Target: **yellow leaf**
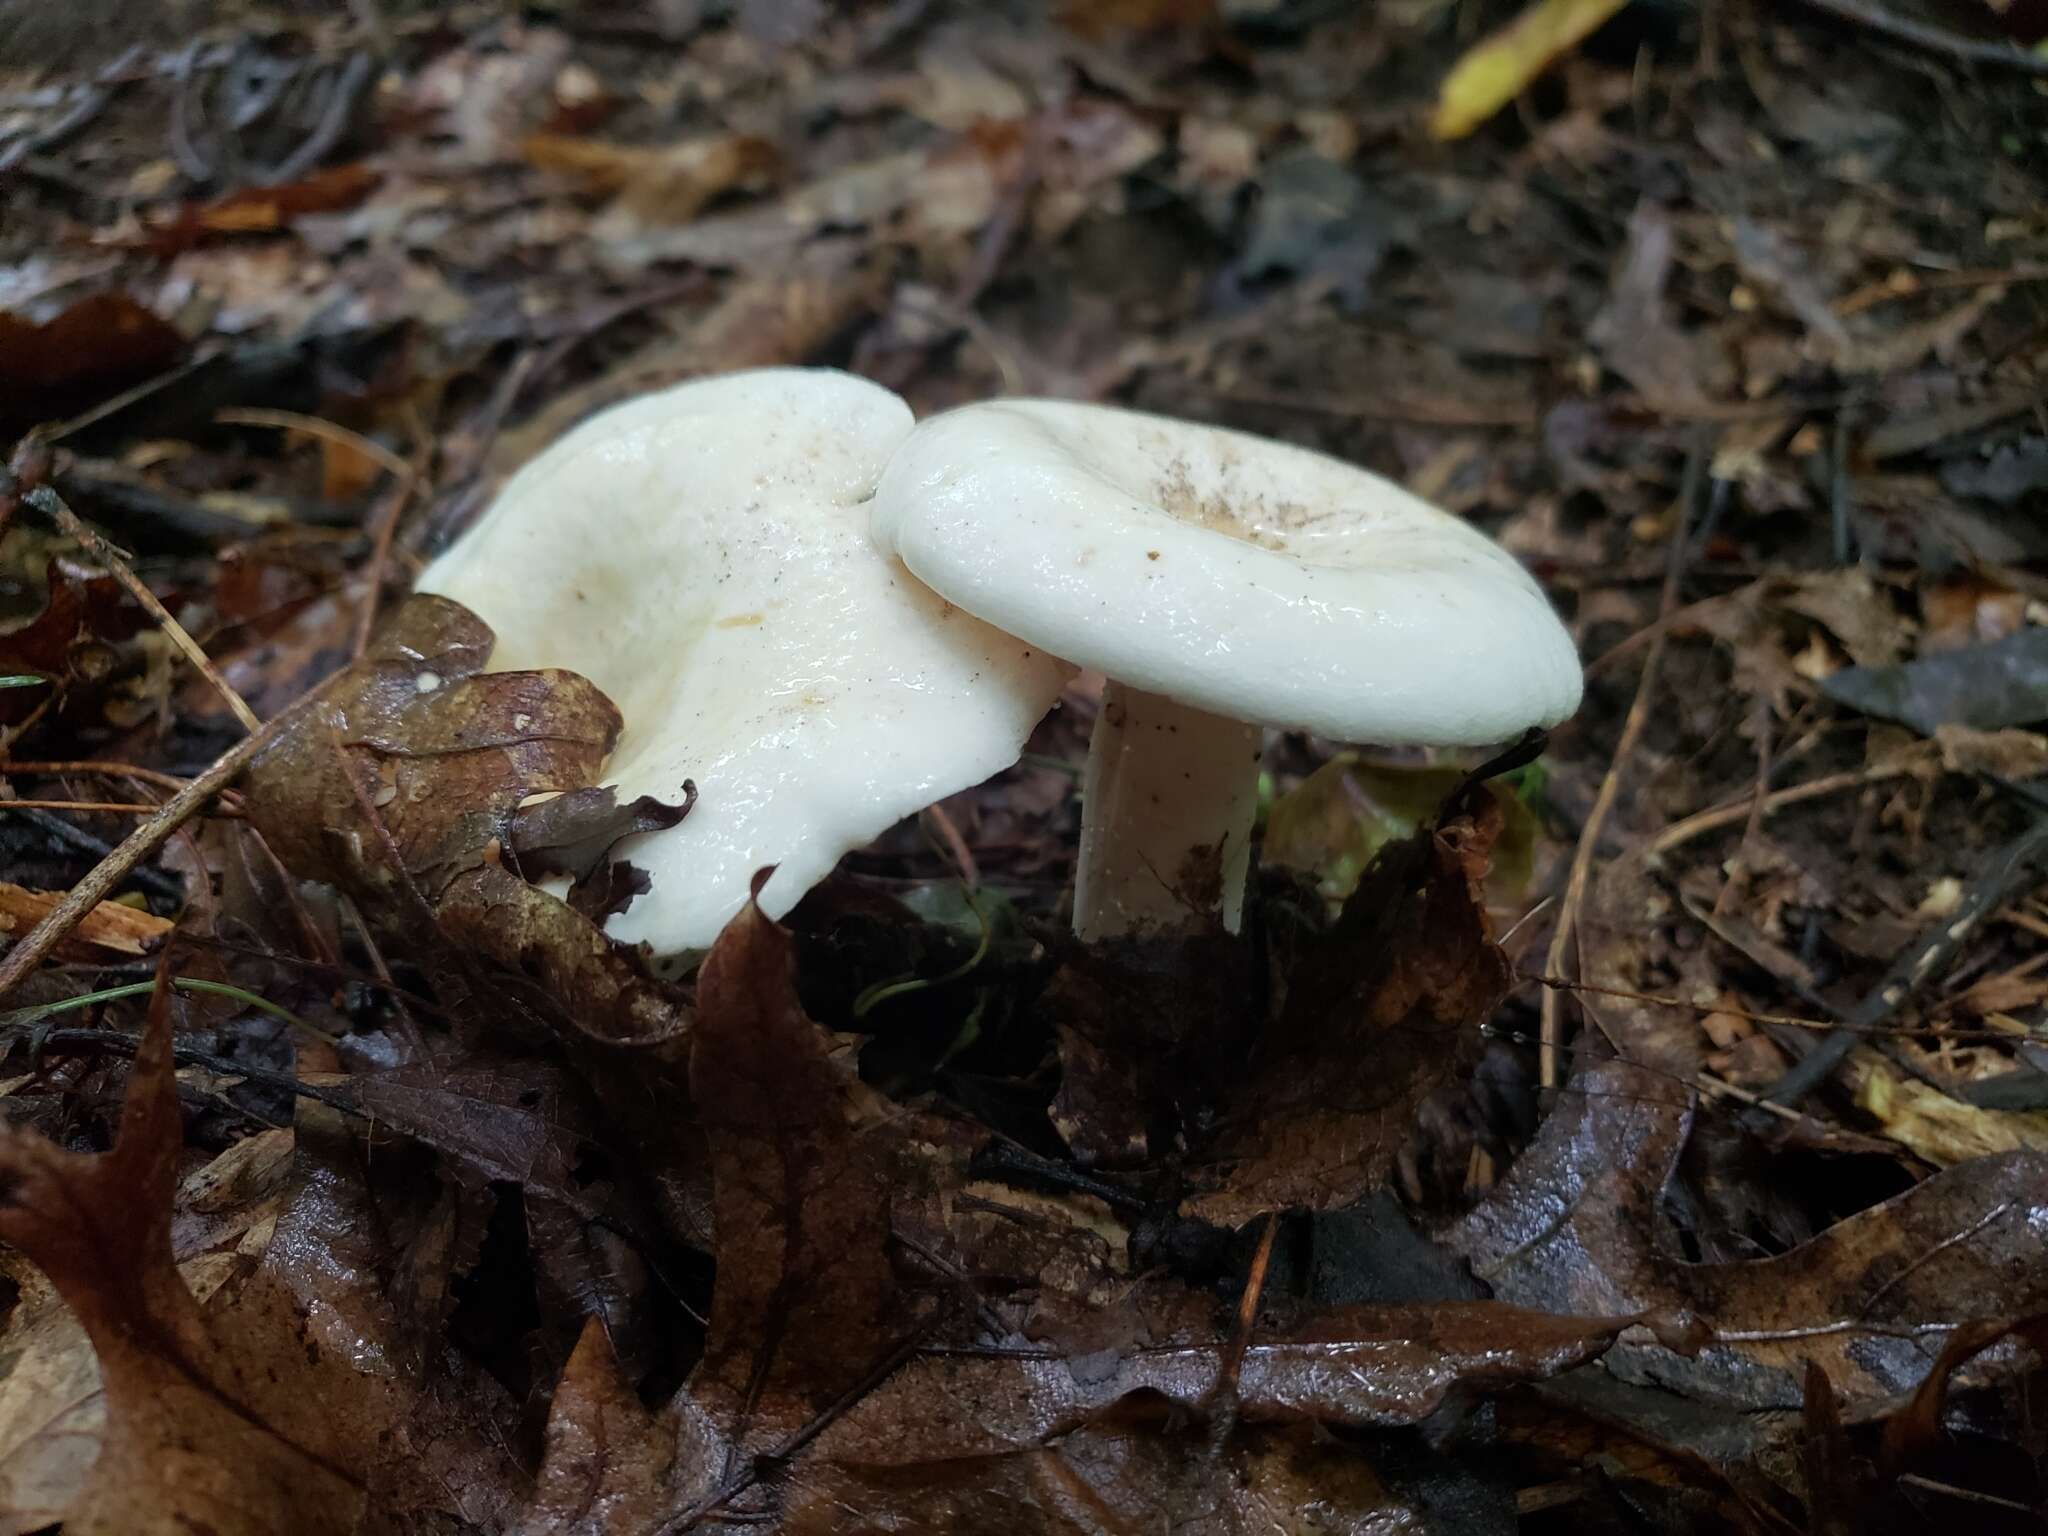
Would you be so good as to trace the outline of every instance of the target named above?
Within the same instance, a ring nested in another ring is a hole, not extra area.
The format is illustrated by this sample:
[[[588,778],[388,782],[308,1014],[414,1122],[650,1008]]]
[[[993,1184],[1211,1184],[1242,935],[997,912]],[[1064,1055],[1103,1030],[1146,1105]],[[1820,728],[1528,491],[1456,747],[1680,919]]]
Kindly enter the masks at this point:
[[[1465,137],[1508,103],[1550,64],[1620,10],[1627,0],[1538,0],[1507,25],[1479,42],[1461,57],[1444,80],[1430,130],[1435,139],[1448,140]]]

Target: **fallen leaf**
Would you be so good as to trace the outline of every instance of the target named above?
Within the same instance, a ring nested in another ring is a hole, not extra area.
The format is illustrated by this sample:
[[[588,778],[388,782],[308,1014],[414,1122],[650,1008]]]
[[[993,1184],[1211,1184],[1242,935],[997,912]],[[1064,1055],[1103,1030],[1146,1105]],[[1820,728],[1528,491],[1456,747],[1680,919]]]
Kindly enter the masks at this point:
[[[58,557],[47,564],[47,600],[39,615],[0,634],[0,673],[32,675],[47,679],[60,690],[102,681],[116,665],[111,647],[134,635],[148,621],[141,609],[130,601],[115,578]],[[0,690],[0,724],[19,723],[46,698],[42,689],[11,688]]]
[[[770,142],[748,134],[720,133],[659,147],[630,146],[592,139],[546,134],[529,135],[520,148],[527,161],[540,169],[571,175],[616,196],[592,232],[601,239],[629,239],[648,231],[688,224],[710,200],[738,186],[758,191],[771,183],[781,170],[781,156]]]
[[[1075,1157],[1085,1165],[1121,1167],[1145,1164],[1204,1118],[1227,1079],[1239,1069],[1265,1009],[1253,983],[1247,951],[1216,930],[1183,935],[1126,937],[1074,948],[1047,984],[1038,1007],[1057,1038],[1062,1077],[1049,1114]]]
[[[1233,1409],[1244,1423],[1291,1423],[1384,1427],[1418,1424],[1460,1388],[1484,1389],[1544,1378],[1599,1357],[1636,1318],[1562,1317],[1484,1301],[1405,1307],[1330,1307],[1306,1324],[1288,1329],[1256,1329],[1245,1349]],[[1149,1399],[1204,1413],[1219,1409],[1213,1394],[1232,1342],[1214,1336],[1145,1345],[1106,1362],[957,1351],[910,1362],[818,1437],[816,1456],[843,1466],[899,1468],[963,1457],[1004,1454],[1041,1446],[1098,1418],[1113,1405]]]
[[[1993,1155],[2027,1149],[2048,1159],[2048,1113],[2004,1110],[1973,1103],[1901,1074],[1880,1053],[1861,1047],[1843,1064],[1844,1079],[1857,1107],[1874,1120],[1877,1133],[1900,1144],[1936,1168],[1948,1168]]]
[[[600,1330],[587,1327],[556,1390],[536,1492],[517,1530],[524,1536],[626,1536],[668,1529],[675,1514],[710,1499],[742,1452],[759,1457],[784,1445],[890,1356],[896,1289],[888,1258],[890,1192],[871,1142],[859,1134],[848,1112],[859,1085],[797,1001],[791,936],[750,903],[721,934],[701,968],[690,1054],[691,1096],[710,1151],[718,1261],[704,1354],[684,1386],[657,1415],[641,1407]]]
[[[1822,624],[1839,640],[1853,662],[1860,666],[1888,665],[1899,660],[1906,651],[1912,633],[1902,621],[1886,589],[1879,586],[1865,569],[1850,567],[1835,571],[1800,576],[1791,583],[1790,590],[1778,600],[1781,606]]]
[[[381,174],[359,162],[318,170],[296,182],[272,186],[244,186],[215,201],[188,203],[163,220],[146,222],[143,242],[158,256],[170,257],[188,250],[212,235],[266,233],[284,229],[301,216],[343,211],[361,203],[381,182]]]
[[[480,619],[448,599],[415,595],[393,617],[370,650],[252,762],[244,788],[249,817],[289,869],[352,892],[401,939],[434,952],[438,976],[453,986],[461,969],[483,956],[527,990],[534,981],[569,1033],[612,1044],[658,1045],[679,1041],[687,1026],[678,1002],[579,912],[515,875],[502,860],[516,809],[536,794],[585,789],[596,778],[621,728],[618,712],[594,685],[566,671],[485,673],[494,637]]]
[[[88,910],[54,952],[58,958],[75,961],[133,960],[150,952],[176,927],[174,922],[121,902],[105,901]],[[0,882],[0,934],[15,935],[27,932],[64,898],[64,892],[33,891],[7,882]]]
[[[9,440],[39,422],[60,421],[112,396],[124,388],[168,369],[186,351],[186,339],[176,328],[123,293],[105,292],[82,299],[40,324],[0,311],[0,440]]]
[[[1657,1307],[1694,1313],[1715,1333],[1694,1361],[1630,1343],[1612,1368],[1700,1399],[1744,1407],[1797,1406],[1805,1361],[1818,1362],[1849,1412],[1862,1411],[1918,1386],[1947,1334],[1978,1319],[2020,1312],[2048,1300],[2048,1156],[2023,1151],[1985,1158],[1934,1177],[1885,1203],[1859,1212],[1782,1255],[1754,1260],[1688,1264],[1676,1256],[1657,1204],[1684,1138],[1687,1093],[1664,1074],[1613,1060],[1593,1060],[1574,1072],[1555,1111],[1499,1187],[1445,1237],[1497,1296],[1527,1305],[1601,1316],[1618,1307]]]
[[[1442,810],[1444,819],[1384,848],[1328,934],[1313,942],[1297,964],[1279,1021],[1229,1080],[1198,1158],[1208,1188],[1185,1203],[1187,1213],[1228,1227],[1268,1210],[1303,1205],[1323,1209],[1357,1200],[1385,1180],[1424,1097],[1469,1070],[1483,1046],[1479,1027],[1506,993],[1512,972],[1493,939],[1483,896],[1490,855],[1506,823],[1501,800],[1481,786]]]
[[[83,1536],[143,1536],[206,1529],[220,1536],[266,1536],[280,1529],[348,1536],[365,1504],[362,1480],[342,1467],[331,1440],[298,1436],[319,1429],[289,1352],[266,1352],[239,1315],[225,1329],[209,1325],[172,1260],[170,1227],[181,1140],[180,1116],[172,1073],[168,987],[158,987],[149,1028],[135,1059],[116,1143],[105,1155],[66,1152],[31,1134],[10,1133],[0,1143],[0,1236],[22,1248],[50,1277],[91,1339],[104,1382],[107,1423],[85,1496],[64,1515],[65,1530]]]
[[[1645,198],[1630,217],[1627,243],[1618,258],[1607,301],[1589,323],[1586,335],[1608,367],[1640,391],[1658,410],[1682,412],[1701,409],[1711,398],[1712,388],[1728,371],[1706,337],[1683,330],[1671,316],[1664,294],[1675,259],[1675,236],[1669,212]]]
[[[694,802],[695,786],[685,780],[683,805],[670,805],[648,794],[621,806],[610,787],[590,787],[561,794],[517,809],[510,823],[506,854],[515,869],[532,881],[565,874],[573,881],[568,904],[596,924],[628,906],[633,898],[651,888],[646,875],[623,860],[612,860],[612,849],[627,836],[664,830],[679,823]]]
[[[710,1152],[720,1268],[714,1292],[705,1357],[689,1387],[694,1400],[747,1424],[733,1439],[789,1433],[864,1376],[887,1351],[894,1285],[888,1261],[888,1191],[868,1145],[849,1122],[850,1073],[828,1051],[828,1036],[804,1014],[796,995],[794,954],[789,934],[750,903],[722,934],[699,972],[698,1020],[691,1044],[691,1092]]]
[[[713,1489],[727,1459],[729,1443],[694,1402],[681,1397],[660,1415],[648,1410],[620,1372],[601,1323],[590,1320],[552,1395],[541,1464],[530,1501],[512,1529],[514,1536],[638,1536],[663,1530],[674,1513],[699,1505]]]
[[[1429,130],[1437,140],[1464,138],[1520,94],[1541,73],[1620,10],[1627,0],[1536,0],[1511,21],[1464,53],[1443,81]]]
[[[15,1291],[0,1338],[0,1356],[8,1365],[0,1380],[0,1533],[19,1536],[59,1525],[87,1488],[105,1429],[105,1406],[99,1369],[89,1336],[46,1277],[32,1265],[18,1260],[8,1263],[9,1279]]]
[[[2048,719],[2048,628],[2028,628],[1999,641],[1940,652],[1897,665],[1847,668],[1822,681],[1821,690],[1828,697],[1861,713],[1902,723],[1930,736],[1945,723],[1987,732]]]

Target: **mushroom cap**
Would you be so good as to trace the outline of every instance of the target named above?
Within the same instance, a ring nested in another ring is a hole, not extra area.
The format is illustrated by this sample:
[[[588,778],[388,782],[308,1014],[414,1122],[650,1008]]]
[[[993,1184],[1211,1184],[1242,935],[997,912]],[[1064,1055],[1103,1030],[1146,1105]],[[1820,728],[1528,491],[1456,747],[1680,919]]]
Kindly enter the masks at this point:
[[[648,874],[652,886],[606,924],[611,936],[668,955],[706,947],[744,902],[755,871],[776,864],[760,902],[772,916],[785,912],[849,850],[870,841],[900,818],[1009,766],[1070,675],[1058,661],[949,605],[872,542],[865,503],[914,418],[893,392],[835,370],[769,369],[698,380],[620,405],[578,426],[517,472],[473,530],[428,568],[418,585],[469,606],[497,631],[493,669],[568,668],[592,680],[620,707],[625,725],[605,775],[624,799],[648,793],[675,803],[693,779],[700,799],[677,827],[628,839],[614,851]]]
[[[1570,637],[1530,574],[1477,530],[1384,479],[1324,455],[1234,431],[1101,406],[1018,399],[961,407],[918,424],[885,470],[873,507],[876,538],[936,591],[982,620],[1125,684],[1234,720],[1380,744],[1482,745],[1567,718],[1580,701],[1582,675]]]

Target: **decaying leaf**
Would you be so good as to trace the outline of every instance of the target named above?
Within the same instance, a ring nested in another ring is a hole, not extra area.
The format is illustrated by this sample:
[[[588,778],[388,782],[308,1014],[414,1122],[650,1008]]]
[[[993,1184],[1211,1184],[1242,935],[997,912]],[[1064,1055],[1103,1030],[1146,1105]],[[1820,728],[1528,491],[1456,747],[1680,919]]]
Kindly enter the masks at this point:
[[[2048,629],[2028,628],[1995,642],[1939,652],[1895,665],[1847,668],[1825,679],[1821,688],[1830,698],[1866,714],[1906,724],[1927,735],[1944,725],[1958,725],[1982,732],[2048,720]]]
[[[1499,797],[1479,786],[1405,841],[1388,844],[1350,897],[1336,925],[1303,956],[1291,981],[1282,1015],[1223,1097],[1200,1159],[1208,1189],[1188,1202],[1189,1213],[1230,1227],[1263,1211],[1293,1205],[1326,1208],[1360,1198],[1382,1183],[1425,1096],[1468,1071],[1482,1048],[1479,1027],[1505,994],[1511,978],[1506,958],[1493,941],[1483,893],[1490,856],[1506,822]]]
[[[699,1021],[691,1046],[691,1091],[710,1151],[720,1262],[705,1358],[691,1385],[692,1396],[716,1412],[743,1417],[747,1431],[733,1437],[788,1433],[865,1375],[887,1352],[894,1285],[887,1259],[888,1192],[870,1147],[848,1122],[849,1076],[796,998],[793,949],[788,934],[750,904],[723,933],[699,973]]]
[[[251,764],[246,798],[252,822],[291,869],[349,890],[411,943],[444,942],[444,963],[479,953],[515,975],[533,979],[574,1031],[606,1042],[650,1045],[679,1038],[685,1026],[677,1003],[584,915],[518,877],[507,865],[517,809],[532,796],[589,789],[621,728],[618,712],[592,684],[566,671],[484,673],[494,637],[476,616],[446,598],[415,596],[393,617],[373,648]],[[559,819],[571,838],[596,837],[619,824],[586,795]],[[526,825],[543,848],[554,840],[543,817]],[[626,816],[644,823],[651,813],[632,805]]]
[[[658,1531],[666,1517],[706,1496],[729,1475],[731,1454],[760,1454],[786,1442],[891,1355],[895,1284],[888,1261],[889,1195],[876,1154],[849,1117],[858,1085],[797,1001],[790,935],[750,904],[719,938],[700,972],[698,1022],[691,1039],[690,1086],[710,1154],[719,1260],[704,1356],[683,1388],[659,1415],[648,1415],[625,1384],[603,1335],[587,1329],[556,1395],[536,1499],[520,1528],[524,1534]]]
[[[709,200],[734,187],[762,187],[781,169],[781,157],[770,142],[746,134],[717,134],[652,149],[552,134],[535,134],[522,143],[522,154],[538,168],[571,174],[615,195],[616,200],[600,222],[600,230],[609,237],[630,237],[648,230],[688,223]]]
[[[2048,1300],[2048,1258],[2041,1235],[2048,1210],[2048,1158],[2035,1152],[1980,1159],[1847,1219],[1784,1255],[1749,1261],[1689,1264],[1673,1251],[1657,1205],[1684,1133],[1687,1095],[1666,1076],[1613,1060],[1583,1065],[1565,1088],[1564,1103],[1498,1189],[1448,1235],[1496,1295],[1527,1305],[1591,1314],[1619,1307],[1673,1307],[1710,1320],[1716,1336],[1694,1362],[1630,1344],[1616,1369],[1700,1396],[1750,1407],[1797,1405],[1804,1361],[1816,1361],[1850,1409],[1866,1408],[1917,1386],[1950,1332],[1979,1319],[2022,1312]]]
[[[213,235],[265,233],[281,230],[302,216],[341,211],[361,203],[380,182],[380,174],[363,164],[354,162],[317,171],[297,181],[283,185],[242,187],[215,201],[184,204],[166,218],[148,224],[143,242],[160,255],[170,256],[191,248]]]
[[[91,1338],[104,1381],[107,1424],[85,1497],[65,1514],[65,1529],[85,1536],[134,1536],[208,1529],[222,1536],[263,1536],[282,1528],[344,1536],[353,1530],[366,1496],[360,1474],[345,1467],[318,1414],[307,1412],[306,1387],[274,1337],[256,1342],[247,1318],[237,1315],[225,1329],[210,1326],[171,1259],[170,1221],[181,1139],[180,1117],[172,1075],[168,988],[159,988],[113,1150],[97,1156],[66,1152],[23,1132],[0,1141],[0,1173],[6,1176],[0,1235],[21,1247],[51,1278]]]
[[[60,689],[105,678],[114,663],[110,647],[131,636],[148,620],[126,596],[116,578],[55,558],[47,566],[47,600],[40,614],[0,634],[0,674],[41,676]],[[45,701],[43,689],[11,688],[0,691],[0,725],[18,722]]]
[[[617,843],[626,837],[673,827],[687,814],[696,797],[694,785],[685,780],[685,803],[675,807],[647,794],[621,806],[612,787],[592,787],[557,795],[518,808],[511,821],[506,848],[507,859],[531,881],[564,874],[573,881],[568,904],[596,924],[627,907],[634,897],[650,889],[647,874],[609,856]]]
[[[40,324],[0,311],[0,439],[9,440],[36,423],[58,421],[170,366],[186,349],[186,340],[173,325],[122,292],[106,292],[84,297]]]
[[[1248,957],[1216,931],[1188,935],[1124,937],[1074,951],[1050,980],[1040,1003],[1057,1036],[1062,1074],[1051,1117],[1078,1161],[1116,1167],[1143,1163],[1201,1118],[1257,1033],[1262,1007],[1250,977]]]

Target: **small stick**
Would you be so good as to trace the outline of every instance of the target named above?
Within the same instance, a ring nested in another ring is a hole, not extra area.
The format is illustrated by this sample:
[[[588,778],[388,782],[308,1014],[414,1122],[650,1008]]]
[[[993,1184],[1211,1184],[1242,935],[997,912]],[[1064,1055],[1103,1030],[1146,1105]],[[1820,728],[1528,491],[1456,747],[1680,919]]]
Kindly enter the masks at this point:
[[[0,999],[9,994],[88,913],[132,870],[156,852],[205,802],[234,780],[249,762],[277,736],[285,723],[296,718],[301,705],[293,705],[237,743],[133,831],[72,888],[0,962]],[[317,688],[307,699],[318,698],[326,690]]]
[[[169,773],[109,760],[64,760],[18,761],[0,760],[0,775],[54,776],[77,773],[127,778],[175,792],[185,787],[189,780]]]
[[[371,551],[364,569],[365,590],[352,639],[351,658],[358,661],[366,654],[374,629],[386,569],[396,529],[415,482],[411,477],[397,482],[387,493],[376,515]]]
[[[1243,1363],[1251,1340],[1266,1282],[1277,1231],[1278,1211],[1269,1211],[1250,1265],[1236,1315],[1235,1326],[1220,1360],[1217,1379],[1209,1395],[1213,1417],[1209,1450],[1212,1458],[1220,1457],[1235,1426],[1239,1409],[1238,1391]]]
[[[1868,0],[1804,0],[1807,5],[1891,38],[1966,62],[2009,68],[2033,75],[2048,76],[2048,56],[2012,44],[1971,37],[1908,17]]]
[[[89,812],[116,814],[154,814],[160,807],[155,803],[139,803],[32,799],[0,799],[0,810],[13,809],[34,809],[54,811]]]
[[[409,481],[415,477],[413,467],[397,453],[372,439],[326,419],[294,411],[260,407],[236,407],[217,410],[213,418],[218,424],[259,426],[302,432],[346,447],[373,461],[388,473],[401,480]]]
[[[247,731],[256,733],[263,723],[220,674],[200,646],[127,565],[111,543],[84,524],[52,488],[44,484],[29,491],[22,499],[52,519],[64,532],[88,548],[157,622],[163,631],[217,691]]]
[[[1851,1009],[1837,1028],[1774,1083],[1763,1096],[1778,1104],[1791,1104],[1826,1080],[1874,1027],[1883,1023],[1907,998],[1947,964],[1984,919],[2001,907],[2022,882],[2033,878],[2048,847],[2048,815],[2043,815],[1990,855],[1973,879],[1957,911],[1935,923],[1899,954],[1878,985]]]
[[[1556,927],[1546,957],[1546,973],[1562,975],[1575,933],[1577,915],[1583,903],[1601,833],[1617,798],[1623,774],[1648,721],[1649,705],[1671,629],[1661,621],[1646,657],[1635,694],[1607,770],[1575,850]],[[1660,600],[1659,621],[1667,620],[1676,608],[1696,501],[1704,481],[1709,449],[1704,434],[1696,440],[1683,479]],[[1539,1035],[1539,1083],[1546,1090],[1557,1085],[1559,1052],[1562,1035],[1561,992],[1548,988],[1541,999]]]
[[[1908,762],[1896,762],[1826,776],[1768,794],[1760,802],[1750,798],[1710,808],[1668,825],[1651,840],[1646,853],[1652,857],[1660,856],[1703,834],[1749,820],[1753,810],[1759,809],[1765,818],[1784,807],[1913,773],[1914,765]]]

